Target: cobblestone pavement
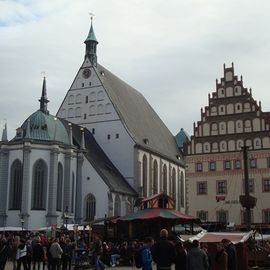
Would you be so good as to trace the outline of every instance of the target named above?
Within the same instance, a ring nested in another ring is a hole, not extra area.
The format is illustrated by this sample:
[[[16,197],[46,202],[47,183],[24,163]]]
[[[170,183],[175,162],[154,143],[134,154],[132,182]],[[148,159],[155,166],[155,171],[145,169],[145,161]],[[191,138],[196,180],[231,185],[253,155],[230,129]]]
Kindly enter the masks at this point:
[[[126,266],[122,266],[120,267],[109,267],[106,269],[115,270],[136,270],[138,269],[134,266],[132,267],[130,266],[131,267]],[[12,263],[10,262],[9,261],[6,265],[5,270],[13,270]],[[270,270],[270,267],[264,268],[252,268],[251,266],[250,270],[256,269],[257,270]],[[153,269],[154,270],[156,270],[156,266],[154,264]],[[173,265],[172,270],[174,270],[174,266]],[[41,266],[40,270],[43,270]],[[94,268],[88,268],[92,270]],[[47,267],[44,269],[47,270]],[[20,268],[23,269],[23,267]],[[73,268],[71,269],[73,270]]]

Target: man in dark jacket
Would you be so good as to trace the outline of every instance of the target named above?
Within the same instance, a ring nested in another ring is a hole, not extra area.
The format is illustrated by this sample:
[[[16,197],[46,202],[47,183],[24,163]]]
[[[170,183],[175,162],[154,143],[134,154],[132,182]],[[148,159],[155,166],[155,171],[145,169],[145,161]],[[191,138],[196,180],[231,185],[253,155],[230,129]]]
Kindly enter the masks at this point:
[[[171,266],[175,259],[176,255],[175,249],[173,244],[168,240],[168,232],[165,228],[160,231],[160,239],[153,247],[152,253],[154,261],[156,262],[157,266],[157,270],[171,270]]]
[[[222,242],[224,246],[225,250],[228,255],[228,270],[236,270],[237,268],[237,254],[236,249],[233,243],[228,239],[222,239]]]
[[[192,247],[190,251],[188,252],[187,257],[187,270],[208,270],[209,266],[208,262],[208,258],[205,252],[199,248],[199,242],[198,240],[194,240],[192,243]]]
[[[5,268],[6,263],[9,255],[9,249],[10,251],[8,243],[5,237],[1,237],[3,238],[0,241],[0,270],[4,270]]]

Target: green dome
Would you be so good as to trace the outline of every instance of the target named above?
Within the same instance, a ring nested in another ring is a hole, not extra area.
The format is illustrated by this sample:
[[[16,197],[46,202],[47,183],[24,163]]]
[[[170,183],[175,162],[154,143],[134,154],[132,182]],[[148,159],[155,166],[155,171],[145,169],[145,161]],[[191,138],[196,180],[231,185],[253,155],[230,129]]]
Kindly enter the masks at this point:
[[[27,124],[30,119],[30,138],[35,140],[48,141],[55,141],[66,144],[69,144],[69,136],[67,131],[61,120],[60,120],[54,116],[47,114],[43,113],[43,112],[39,110],[34,113],[23,123],[22,127],[24,135],[25,138],[27,128]]]

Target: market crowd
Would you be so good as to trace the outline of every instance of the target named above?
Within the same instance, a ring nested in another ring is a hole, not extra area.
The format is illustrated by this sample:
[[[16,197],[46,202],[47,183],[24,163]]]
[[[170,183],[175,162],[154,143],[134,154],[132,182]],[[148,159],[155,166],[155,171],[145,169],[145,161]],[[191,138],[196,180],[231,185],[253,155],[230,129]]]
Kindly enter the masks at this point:
[[[12,265],[14,270],[70,270],[77,266],[82,266],[81,263],[87,263],[86,267],[89,266],[95,268],[95,270],[103,270],[108,267],[122,266],[135,266],[144,270],[152,270],[155,263],[158,270],[171,270],[174,263],[176,270],[237,270],[237,261],[236,248],[228,239],[224,239],[216,245],[216,253],[213,257],[208,254],[208,248],[206,244],[200,245],[198,240],[182,242],[181,239],[174,240],[168,239],[168,232],[165,228],[160,231],[160,238],[155,242],[152,237],[148,237],[142,242],[136,240],[128,242],[127,241],[117,242],[105,242],[97,235],[93,235],[93,241],[89,242],[87,238],[83,233],[75,237],[74,234],[62,234],[57,237],[47,237],[42,233],[19,235],[11,233],[0,234],[0,270],[5,270],[5,265],[9,260]]]

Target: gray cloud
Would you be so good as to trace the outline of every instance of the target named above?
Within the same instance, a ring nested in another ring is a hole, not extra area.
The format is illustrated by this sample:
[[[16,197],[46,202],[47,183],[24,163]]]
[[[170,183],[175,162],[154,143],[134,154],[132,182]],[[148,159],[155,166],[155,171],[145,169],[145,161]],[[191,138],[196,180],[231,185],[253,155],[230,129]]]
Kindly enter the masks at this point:
[[[171,131],[175,134],[182,126],[191,134],[193,122],[200,120],[200,108],[206,106],[208,94],[215,90],[215,79],[223,76],[223,63],[229,65],[234,62],[237,76],[243,74],[245,86],[253,88],[253,94],[256,99],[261,100],[263,109],[268,111],[270,107],[270,97],[268,93],[269,48],[270,38],[267,28],[270,22],[268,12],[270,4],[267,0],[257,3],[253,1],[195,1],[129,0],[103,1],[95,0],[87,1],[83,0],[31,1],[0,1],[0,66],[1,72],[0,89],[1,93],[0,106],[0,125],[5,122],[1,119],[8,118],[9,138],[26,118],[39,107],[38,100],[41,93],[42,71],[46,71],[50,111],[55,115],[83,60],[84,52],[84,41],[89,30],[90,19],[87,12],[95,12],[94,29],[99,42],[98,49],[98,61],[142,93]]]

